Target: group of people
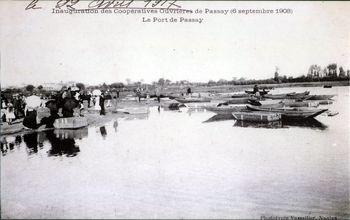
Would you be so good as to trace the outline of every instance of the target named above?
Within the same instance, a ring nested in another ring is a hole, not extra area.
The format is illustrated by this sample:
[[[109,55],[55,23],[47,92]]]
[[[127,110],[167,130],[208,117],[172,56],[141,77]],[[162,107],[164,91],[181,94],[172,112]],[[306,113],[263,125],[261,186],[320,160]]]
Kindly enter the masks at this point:
[[[2,122],[7,122],[8,124],[12,124],[15,119],[19,119],[24,117],[25,113],[25,107],[26,105],[24,99],[24,95],[22,94],[17,94],[9,98],[6,98],[4,94],[1,94],[1,118]]]
[[[85,90],[74,90],[70,87],[65,87],[60,91],[51,92],[51,94],[38,96],[35,92],[29,93],[26,97],[22,94],[7,95],[1,94],[1,114],[2,122],[6,122],[10,125],[17,119],[23,119],[23,125],[28,128],[35,129],[45,124],[48,127],[52,127],[55,120],[60,117],[73,117],[75,112],[82,116],[82,110],[87,107],[90,108],[92,103],[100,107],[100,114],[105,116],[105,107],[112,107],[112,100],[114,100],[116,106],[116,99],[119,98],[119,92],[113,93],[108,90],[97,95],[93,95],[91,91]],[[38,109],[41,107],[45,107],[49,109],[50,114],[48,117],[44,117],[39,120],[38,117]],[[84,106],[84,100],[85,101],[85,108]]]
[[[141,102],[141,98],[146,98],[148,100],[150,98],[157,98],[158,103],[160,103],[160,99],[165,96],[161,94],[161,89],[160,87],[156,87],[153,94],[155,95],[150,95],[150,93],[148,89],[144,89],[139,87],[134,90],[134,91],[136,95],[138,98],[138,102]],[[186,95],[191,95],[192,93],[192,91],[190,87],[189,86],[186,90]],[[183,96],[184,96],[184,93],[180,94]]]

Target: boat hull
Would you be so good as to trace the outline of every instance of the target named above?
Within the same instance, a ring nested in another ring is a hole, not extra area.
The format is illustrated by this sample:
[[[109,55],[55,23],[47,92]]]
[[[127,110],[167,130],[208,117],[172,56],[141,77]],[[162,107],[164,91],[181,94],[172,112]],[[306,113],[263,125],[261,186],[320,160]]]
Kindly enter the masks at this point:
[[[306,108],[308,109],[302,108],[264,108],[252,106],[247,106],[248,109],[254,111],[258,111],[276,113],[280,113],[284,119],[296,119],[313,118],[327,111],[329,109],[312,109]]]
[[[263,112],[232,112],[232,114],[235,118],[235,119],[239,121],[258,122],[267,122],[280,121],[282,118],[281,114],[277,113]]]
[[[188,103],[203,102],[209,102],[212,100],[208,98],[175,98],[175,100],[181,103]]]

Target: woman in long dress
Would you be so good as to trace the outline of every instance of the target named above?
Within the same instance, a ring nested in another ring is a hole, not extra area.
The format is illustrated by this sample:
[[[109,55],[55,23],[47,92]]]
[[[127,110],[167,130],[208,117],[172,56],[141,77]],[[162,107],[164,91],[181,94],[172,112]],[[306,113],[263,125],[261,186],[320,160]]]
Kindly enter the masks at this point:
[[[6,121],[7,121],[9,125],[11,125],[13,120],[16,118],[14,113],[14,109],[12,103],[8,103],[7,107],[6,116]]]

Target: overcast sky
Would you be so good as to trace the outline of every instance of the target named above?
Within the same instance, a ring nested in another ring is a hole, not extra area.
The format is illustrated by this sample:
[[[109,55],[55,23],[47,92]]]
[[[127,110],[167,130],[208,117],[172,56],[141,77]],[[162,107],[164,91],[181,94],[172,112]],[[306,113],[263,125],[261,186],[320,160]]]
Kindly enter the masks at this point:
[[[198,15],[192,14],[185,17],[204,18],[203,23],[179,23],[175,24],[141,23],[141,17],[153,17],[153,15],[130,16],[97,14],[87,15],[51,14],[52,2],[41,2],[42,10],[24,11],[25,6],[30,2],[12,1],[0,1],[1,86],[26,84],[31,83],[36,85],[47,82],[78,81],[90,84],[108,83],[123,81],[127,78],[136,81],[142,79],[146,82],[151,82],[163,77],[174,81],[178,80],[203,81],[225,79],[236,77],[254,78],[258,79],[272,77],[277,65],[282,75],[297,76],[307,73],[310,64],[318,64],[324,67],[332,61],[350,70],[350,2],[181,2],[182,8],[190,9],[203,8],[232,9],[230,8],[259,9],[291,8],[295,12],[291,15]]]

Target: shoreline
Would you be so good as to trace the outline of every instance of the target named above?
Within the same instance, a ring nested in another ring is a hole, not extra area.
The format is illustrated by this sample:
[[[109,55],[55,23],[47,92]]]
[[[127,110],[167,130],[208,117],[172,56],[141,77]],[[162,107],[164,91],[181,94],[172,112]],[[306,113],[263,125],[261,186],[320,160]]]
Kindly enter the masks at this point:
[[[84,115],[88,121],[88,127],[93,126],[99,126],[108,122],[114,119],[121,118],[128,116],[128,115],[121,112],[113,112],[115,109],[115,107],[106,108],[106,116],[99,115],[99,111],[95,112],[92,108],[85,110]],[[274,89],[279,88],[304,87],[320,87],[326,84],[334,86],[349,86],[350,81],[332,81],[330,82],[314,82],[292,83],[270,84],[259,84],[260,87],[266,87]],[[208,93],[225,93],[240,92],[252,88],[252,85],[221,85],[219,86],[201,86],[193,87],[193,92]],[[14,125],[9,125],[6,123],[1,124],[1,128],[0,135],[18,135],[26,133],[35,132],[39,132],[47,130],[46,128],[40,128],[36,130],[26,129],[23,125],[20,118],[19,121],[15,121]],[[151,98],[148,103],[143,99],[140,103],[135,100],[119,100],[117,105],[117,109],[128,108],[151,107],[161,105],[165,102],[162,99],[160,104],[155,99]],[[168,87],[165,93],[178,93],[182,89],[173,87]]]
[[[303,87],[323,87],[324,85],[339,86],[350,86],[350,81],[320,81],[318,82],[307,82],[285,83],[263,84],[256,84],[260,87],[265,87],[274,89],[279,88]],[[251,84],[247,85],[225,85],[203,86],[196,86],[198,87],[193,86],[193,91],[196,92],[221,92],[223,91],[216,91],[219,90],[224,90],[223,92],[238,92],[243,91],[246,89],[252,89],[254,85],[255,84]],[[177,87],[169,87],[169,89],[175,89],[179,87]]]

